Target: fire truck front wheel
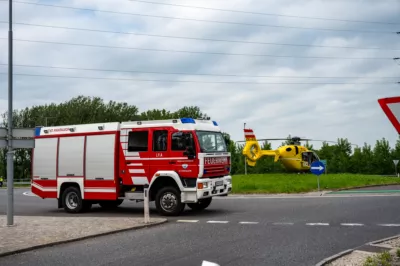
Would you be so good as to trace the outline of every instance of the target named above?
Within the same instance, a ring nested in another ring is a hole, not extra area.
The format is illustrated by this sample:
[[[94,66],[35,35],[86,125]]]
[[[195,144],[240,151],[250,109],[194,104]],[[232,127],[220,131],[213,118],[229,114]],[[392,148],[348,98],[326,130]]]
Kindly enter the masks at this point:
[[[89,203],[83,201],[81,195],[80,190],[76,187],[72,186],[65,189],[62,195],[62,200],[63,206],[65,211],[69,213],[78,213],[83,211],[89,209]]]
[[[160,189],[156,194],[155,203],[157,210],[161,215],[168,216],[176,216],[180,214],[184,209],[185,208],[185,204],[181,202],[180,191],[175,187],[171,186],[169,187],[165,187]]]

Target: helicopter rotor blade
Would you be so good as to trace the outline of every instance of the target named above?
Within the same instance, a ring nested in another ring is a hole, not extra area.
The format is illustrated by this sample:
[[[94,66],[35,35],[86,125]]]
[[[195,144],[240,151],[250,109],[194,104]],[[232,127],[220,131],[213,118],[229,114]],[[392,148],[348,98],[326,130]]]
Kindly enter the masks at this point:
[[[317,141],[321,142],[332,143],[338,144],[340,143],[336,141],[322,140],[316,140],[312,139],[309,141]],[[356,144],[348,143],[353,146],[357,146],[358,148],[358,145]]]

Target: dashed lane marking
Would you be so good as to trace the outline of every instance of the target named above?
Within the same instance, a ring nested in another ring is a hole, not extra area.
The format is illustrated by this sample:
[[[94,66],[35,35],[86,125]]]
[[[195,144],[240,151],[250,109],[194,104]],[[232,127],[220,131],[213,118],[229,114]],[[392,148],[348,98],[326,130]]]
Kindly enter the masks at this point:
[[[342,226],[364,226],[364,224],[358,223],[341,223]]]
[[[271,224],[275,225],[294,225],[294,223],[286,222],[276,222]]]
[[[329,226],[329,223],[306,223],[306,225],[315,226]]]
[[[339,223],[340,226],[347,227],[354,227],[373,226],[394,227],[400,227],[400,223],[389,223],[375,224],[371,224],[367,225],[362,223]],[[176,220],[176,222],[183,223],[192,223],[205,222],[209,224],[225,224],[232,223],[232,222],[228,221],[214,220],[205,221],[195,220]],[[287,226],[292,226],[296,224],[292,222],[268,222],[264,224],[266,225]],[[331,226],[330,223],[326,223],[319,222],[315,223],[299,223],[308,226]],[[237,222],[233,222],[233,223],[247,225],[256,225],[261,223],[257,221],[239,221]]]
[[[260,222],[253,222],[245,221],[241,221],[243,222],[239,222],[239,224],[257,224]]]
[[[392,227],[396,227],[400,226],[400,224],[378,224],[378,226],[383,226]]]

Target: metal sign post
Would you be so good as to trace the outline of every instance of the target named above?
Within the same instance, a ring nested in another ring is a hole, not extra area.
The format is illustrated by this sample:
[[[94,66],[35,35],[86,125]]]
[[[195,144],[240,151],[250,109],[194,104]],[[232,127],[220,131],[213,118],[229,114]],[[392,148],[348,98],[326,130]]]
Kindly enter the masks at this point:
[[[8,148],[7,157],[7,215],[7,225],[10,226],[14,224],[14,199],[13,195],[14,171],[14,149],[25,148],[35,148],[35,142],[34,137],[35,129],[21,128],[16,128],[9,130],[6,128],[0,128],[0,148]],[[7,125],[12,125],[9,121]]]
[[[245,171],[245,175],[247,175],[247,159],[245,155],[244,157],[244,161]],[[244,123],[244,130],[246,126],[246,123]],[[244,140],[246,141],[246,136]]]
[[[144,222],[146,223],[150,223],[149,208],[149,197],[148,192],[149,186],[148,184],[144,186]]]
[[[399,160],[393,160],[393,162],[395,166],[395,172],[396,176],[400,176],[399,175],[397,171],[397,166],[399,162]]]

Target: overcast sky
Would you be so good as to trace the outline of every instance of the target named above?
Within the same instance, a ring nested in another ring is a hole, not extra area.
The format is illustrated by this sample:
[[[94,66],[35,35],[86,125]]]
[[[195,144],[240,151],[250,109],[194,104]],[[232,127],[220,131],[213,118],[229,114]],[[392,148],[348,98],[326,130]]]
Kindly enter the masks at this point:
[[[343,137],[360,146],[365,142],[374,145],[376,140],[385,137],[394,145],[398,135],[378,105],[377,98],[399,96],[400,86],[395,84],[400,78],[374,78],[379,77],[400,77],[400,65],[390,58],[400,57],[400,35],[385,33],[400,31],[400,1],[396,0],[377,1],[373,0],[300,0],[151,0],[155,2],[295,16],[395,23],[399,24],[362,23],[252,14],[162,5],[125,0],[80,0],[60,1],[20,0],[30,3],[48,4],[131,13],[151,16],[143,16],[51,7],[19,3],[14,3],[14,22],[63,27],[193,38],[232,40],[236,42],[209,41],[63,29],[23,25],[14,25],[14,39],[106,46],[169,50],[165,52],[148,50],[108,48],[15,41],[14,64],[128,71],[179,73],[187,74],[149,74],[130,72],[109,72],[22,67],[16,65],[14,73],[63,76],[94,77],[137,80],[113,80],[58,78],[26,76],[15,76],[14,108],[22,108],[33,105],[64,101],[81,94],[101,97],[107,100],[126,101],[139,107],[141,111],[154,108],[176,110],[185,105],[197,105],[236,140],[243,139],[243,123],[254,130],[258,138],[286,137],[290,134],[309,138],[333,140]],[[0,75],[0,112],[7,110],[7,75]],[[0,39],[0,64],[7,64],[7,39]],[[7,2],[0,1],[0,21],[8,21]],[[7,38],[7,24],[0,23],[0,38]],[[374,59],[352,59],[298,58],[303,57],[380,58]],[[394,83],[388,84],[299,84],[304,83]],[[284,57],[229,55],[217,53],[290,56]],[[362,49],[314,47],[317,46],[377,48],[383,49]],[[256,44],[247,42],[310,45],[305,46]],[[212,21],[211,22],[165,18],[166,17],[185,18]],[[0,65],[0,73],[7,73],[7,65]],[[234,76],[208,76],[191,74],[238,75]],[[184,53],[171,50],[205,52],[209,53]],[[291,78],[283,76],[318,77],[314,78]],[[327,77],[365,77],[348,79]],[[176,82],[171,81],[196,81],[204,83]],[[281,141],[272,143],[276,148]],[[271,77],[251,77],[247,76],[275,76]],[[313,143],[318,148],[320,143]]]

